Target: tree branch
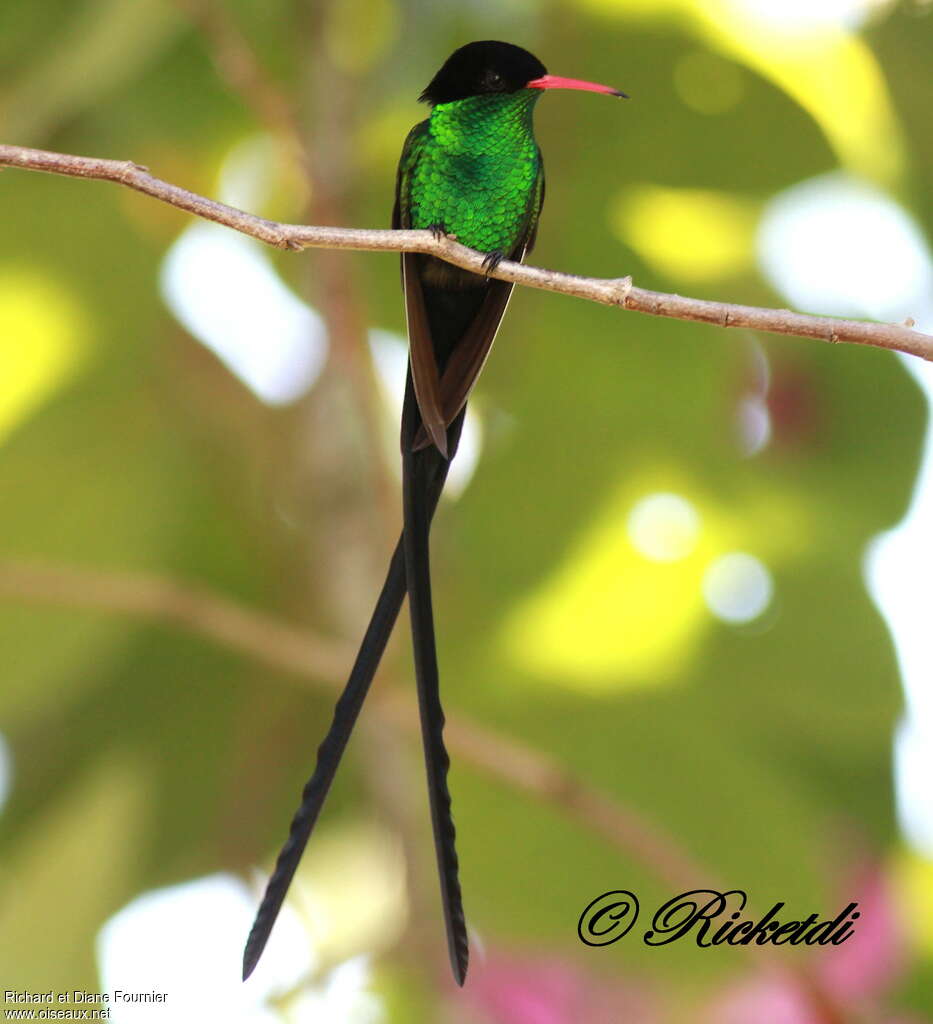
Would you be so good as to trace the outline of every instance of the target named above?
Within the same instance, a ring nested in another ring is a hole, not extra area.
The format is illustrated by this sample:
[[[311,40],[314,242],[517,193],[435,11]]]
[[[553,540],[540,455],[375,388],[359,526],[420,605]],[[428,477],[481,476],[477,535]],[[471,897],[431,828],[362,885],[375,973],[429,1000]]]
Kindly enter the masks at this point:
[[[185,13],[200,30],[209,48],[218,75],[265,127],[286,144],[305,172],[309,171],[309,162],[299,121],[288,98],[267,75],[247,37],[232,18],[227,6],[217,0],[175,0],[176,6]]]
[[[467,270],[485,275],[484,255],[447,238],[434,239],[429,231],[358,229],[283,224],[258,217],[180,188],[150,175],[147,169],[131,162],[84,157],[0,144],[0,165],[120,183],[195,215],[227,226],[269,244],[284,249],[324,248],[362,251],[415,252],[432,255]],[[845,342],[899,351],[933,362],[933,336],[912,330],[910,320],[905,326],[848,320],[690,298],[638,288],[629,277],[612,279],[590,278],[504,261],[489,276],[523,285],[656,316],[812,338],[832,343]]]
[[[102,610],[168,623],[279,670],[334,690],[342,689],[354,652],[335,641],[310,635],[306,628],[290,625],[201,588],[154,576],[0,560],[0,599]],[[677,844],[638,814],[578,778],[549,756],[456,714],[447,714],[448,747],[479,771],[557,807],[675,888],[715,884],[710,872],[695,863]],[[372,711],[411,734],[421,734],[414,697],[392,690],[371,695]]]
[[[3,560],[0,564],[0,598],[109,611],[171,624],[212,640],[220,646],[271,664],[278,670],[324,680],[335,686],[341,681],[355,653],[349,646],[286,624],[270,616],[251,610],[202,588],[167,578],[140,574],[118,573]]]

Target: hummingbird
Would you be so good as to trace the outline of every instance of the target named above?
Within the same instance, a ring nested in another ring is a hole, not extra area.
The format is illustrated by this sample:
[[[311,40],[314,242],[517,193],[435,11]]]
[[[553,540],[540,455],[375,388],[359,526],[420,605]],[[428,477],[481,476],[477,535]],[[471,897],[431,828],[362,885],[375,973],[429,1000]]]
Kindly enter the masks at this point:
[[[242,978],[248,978],[260,958],[319,814],[407,592],[429,801],[450,962],[455,980],[462,986],[467,972],[469,952],[447,775],[450,761],[445,747],[431,592],[429,553],[430,524],[459,443],[468,396],[486,360],[512,293],[512,284],[488,277],[503,258],[521,262],[534,246],[545,190],[542,156],[533,133],[533,110],[545,89],[576,89],[624,97],[621,91],[595,83],[551,75],[529,51],[504,41],[476,41],[461,47],[449,57],[419,97],[431,107],[431,115],[408,133],[398,166],[392,228],[428,229],[437,237],[448,235],[485,254],[484,274],[468,272],[429,255],[402,253],[401,270],[409,339],[409,362],[401,424],[403,527],[380,594],[328,732],[319,747],[316,764],[274,868],[245,947]]]

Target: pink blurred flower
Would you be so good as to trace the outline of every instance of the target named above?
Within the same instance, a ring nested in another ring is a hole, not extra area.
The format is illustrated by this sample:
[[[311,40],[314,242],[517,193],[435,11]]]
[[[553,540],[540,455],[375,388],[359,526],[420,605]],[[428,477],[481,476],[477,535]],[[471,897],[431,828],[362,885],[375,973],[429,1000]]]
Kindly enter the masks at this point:
[[[495,951],[475,967],[464,995],[490,1024],[617,1024],[621,1021],[631,1024],[657,1024],[659,1018],[646,991],[634,982],[612,982],[586,972],[573,963],[550,956],[514,955]]]
[[[830,1017],[826,1005],[848,1012],[872,1010],[872,1020],[882,1024],[922,1024],[918,1017],[879,1014],[876,1008],[906,968],[907,958],[904,936],[894,908],[895,904],[889,881],[876,863],[858,869],[843,887],[841,898],[859,903],[860,918],[852,936],[840,946],[813,947],[805,966],[811,982],[792,970],[764,969],[731,985],[714,1000],[706,1015],[711,1024],[748,1024],[766,1021],[770,1024],[823,1024]],[[792,969],[793,961],[788,958],[787,967]],[[779,960],[783,951],[775,950]]]

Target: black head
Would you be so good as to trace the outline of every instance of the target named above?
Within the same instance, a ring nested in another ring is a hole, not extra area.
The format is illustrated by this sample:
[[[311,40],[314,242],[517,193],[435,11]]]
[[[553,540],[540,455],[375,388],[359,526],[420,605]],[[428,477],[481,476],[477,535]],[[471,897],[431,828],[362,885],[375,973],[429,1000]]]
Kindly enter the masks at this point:
[[[434,105],[456,101],[479,95],[514,92],[526,87],[528,83],[546,75],[546,67],[528,51],[512,44],[496,41],[480,41],[470,43],[456,50],[447,60],[420,96],[420,100]]]

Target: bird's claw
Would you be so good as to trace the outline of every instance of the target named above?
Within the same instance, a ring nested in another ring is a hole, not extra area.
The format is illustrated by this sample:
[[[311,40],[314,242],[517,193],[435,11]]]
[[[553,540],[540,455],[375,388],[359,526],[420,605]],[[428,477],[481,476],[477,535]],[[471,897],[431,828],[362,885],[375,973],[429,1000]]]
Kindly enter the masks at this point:
[[[446,226],[441,221],[428,225],[427,229],[431,234],[435,241],[439,241],[447,236]]]
[[[485,255],[482,266],[486,276],[494,272],[500,263],[505,257],[505,253],[500,250],[495,250]]]

